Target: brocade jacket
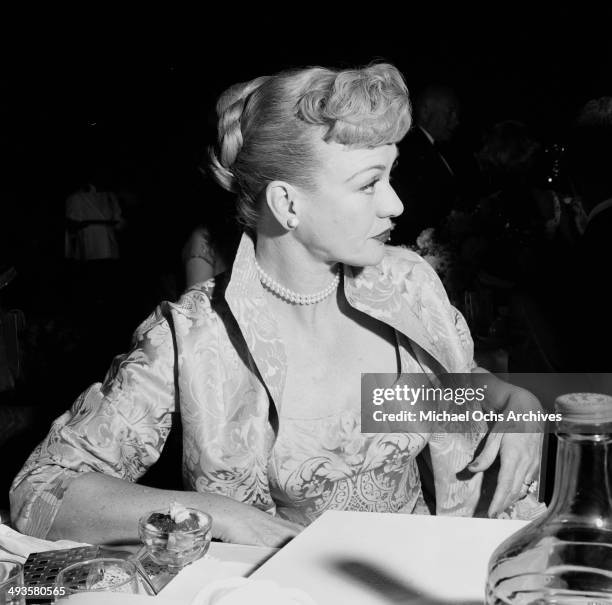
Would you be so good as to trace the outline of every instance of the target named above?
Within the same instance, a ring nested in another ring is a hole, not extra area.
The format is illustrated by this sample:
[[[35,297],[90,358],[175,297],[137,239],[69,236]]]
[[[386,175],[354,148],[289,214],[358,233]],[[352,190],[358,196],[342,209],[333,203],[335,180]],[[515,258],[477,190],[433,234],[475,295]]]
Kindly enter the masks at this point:
[[[482,426],[467,434],[387,433],[360,433],[360,402],[305,423],[282,415],[282,401],[287,365],[286,352],[254,264],[254,242],[244,234],[231,270],[186,292],[177,303],[163,303],[135,332],[132,351],[116,358],[103,383],[96,383],[79,396],[71,408],[55,420],[46,439],[35,449],[15,479],[10,492],[13,524],[23,533],[46,537],[70,482],[82,472],[99,472],[135,482],[158,460],[171,427],[176,398],[180,403],[183,434],[183,482],[185,489],[218,493],[306,525],[328,508],[426,514],[416,456],[428,445],[435,489],[436,514],[468,515],[474,512],[481,488],[481,473],[464,480],[456,476],[471,461],[483,433]],[[474,368],[472,339],[462,315],[451,305],[437,275],[421,257],[407,249],[387,246],[381,264],[361,269],[344,266],[343,290],[349,304],[394,329],[402,372],[469,372]]]

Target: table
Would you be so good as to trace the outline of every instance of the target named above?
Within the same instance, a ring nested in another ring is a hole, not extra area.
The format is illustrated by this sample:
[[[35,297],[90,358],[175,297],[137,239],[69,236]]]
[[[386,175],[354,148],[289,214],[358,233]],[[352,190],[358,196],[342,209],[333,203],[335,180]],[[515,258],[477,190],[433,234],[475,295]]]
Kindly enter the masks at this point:
[[[469,605],[483,602],[487,563],[494,549],[507,537],[525,525],[526,521],[482,519],[391,514],[328,511],[250,576],[254,579],[270,579],[285,586],[302,588],[320,605],[347,603],[354,605],[387,605],[392,603]]]
[[[501,541],[525,525],[525,521],[498,520],[412,515],[328,511],[281,550],[232,544],[212,543],[209,556],[188,566],[160,592],[159,603],[188,604],[198,591],[209,582],[217,579],[239,576],[271,580],[283,586],[300,588],[312,596],[318,605],[349,603],[353,605],[387,605],[391,603],[410,603],[414,605],[471,605],[483,602],[487,563],[492,552]]]
[[[213,542],[208,553],[209,557],[197,561],[183,569],[178,576],[160,591],[159,595],[163,598],[189,603],[199,591],[208,583],[214,580],[238,576],[248,576],[261,565],[277,553],[279,549],[273,548]]]
[[[279,550],[274,548],[212,542],[207,556],[188,566],[160,591],[159,603],[188,604],[199,590],[208,583],[219,579],[238,576],[247,576],[255,569]],[[65,541],[61,542],[46,541],[25,536],[5,525],[0,525],[0,559],[16,560],[24,562],[29,552],[37,552],[79,546],[77,543]],[[113,546],[113,556],[127,557],[136,553],[141,548],[139,544]],[[108,593],[108,600],[112,599],[112,593]]]

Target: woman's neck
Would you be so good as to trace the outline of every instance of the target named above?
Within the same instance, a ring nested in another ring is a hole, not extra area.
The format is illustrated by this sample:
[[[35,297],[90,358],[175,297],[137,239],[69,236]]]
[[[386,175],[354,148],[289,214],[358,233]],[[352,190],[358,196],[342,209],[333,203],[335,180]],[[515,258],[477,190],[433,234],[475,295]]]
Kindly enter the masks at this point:
[[[337,263],[326,263],[315,258],[302,246],[292,238],[286,237],[270,238],[258,235],[255,253],[256,261],[263,272],[279,285],[291,292],[306,296],[329,292],[321,301],[310,304],[298,304],[274,292],[271,288],[265,287],[266,293],[275,309],[291,316],[301,322],[308,324],[327,316],[330,312],[338,310],[337,289],[333,287],[337,273],[340,269]],[[340,280],[338,287],[342,286]]]

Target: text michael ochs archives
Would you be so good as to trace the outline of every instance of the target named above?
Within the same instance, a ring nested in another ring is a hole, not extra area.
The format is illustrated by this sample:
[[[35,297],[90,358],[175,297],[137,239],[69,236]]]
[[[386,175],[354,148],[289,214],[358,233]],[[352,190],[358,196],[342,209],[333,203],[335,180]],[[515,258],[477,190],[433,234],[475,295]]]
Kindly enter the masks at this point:
[[[473,384],[474,376],[470,374],[451,374],[424,379],[424,374],[403,374],[399,376],[388,374],[362,374],[361,411],[362,432],[470,432],[488,430],[489,425],[494,424],[497,430],[511,432],[541,432],[550,424],[561,421],[561,414],[534,409],[507,410],[494,408],[487,398],[488,385],[481,380],[477,386]]]

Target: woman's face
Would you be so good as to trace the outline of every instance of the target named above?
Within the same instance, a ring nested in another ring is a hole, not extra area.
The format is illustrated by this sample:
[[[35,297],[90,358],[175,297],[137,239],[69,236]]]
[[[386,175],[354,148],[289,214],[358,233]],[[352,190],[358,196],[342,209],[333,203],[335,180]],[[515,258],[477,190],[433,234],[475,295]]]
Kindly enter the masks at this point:
[[[312,192],[299,189],[294,208],[300,221],[295,235],[314,256],[327,262],[340,262],[353,266],[377,265],[384,256],[384,243],[388,238],[392,223],[391,219],[403,213],[403,206],[390,183],[390,174],[397,157],[396,145],[390,144],[372,148],[351,148],[344,145],[316,140],[314,151],[321,167],[315,172],[315,181]]]

